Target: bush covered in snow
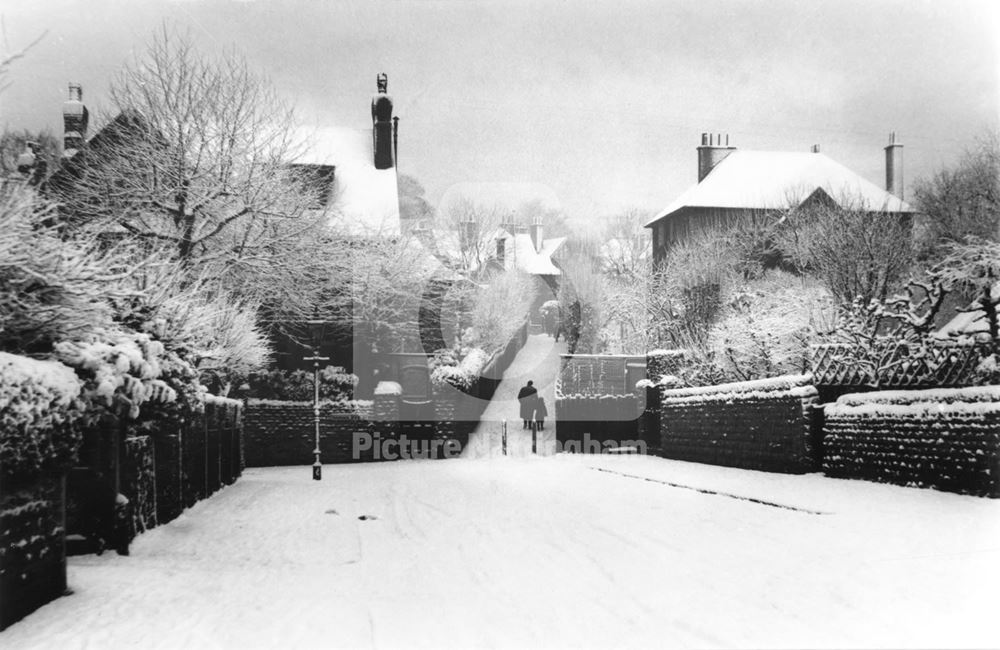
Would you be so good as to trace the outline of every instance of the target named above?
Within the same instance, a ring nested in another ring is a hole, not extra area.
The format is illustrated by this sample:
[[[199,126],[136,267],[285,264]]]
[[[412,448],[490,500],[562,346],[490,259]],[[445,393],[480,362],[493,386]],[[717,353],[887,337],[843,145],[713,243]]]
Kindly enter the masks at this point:
[[[139,417],[141,407],[148,402],[164,404],[175,402],[178,398],[178,390],[186,390],[191,401],[201,405],[204,389],[196,381],[191,368],[165,351],[164,346],[147,334],[109,333],[103,339],[86,342],[60,342],[55,345],[55,356],[59,361],[76,370],[84,385],[83,398],[93,407],[115,408],[116,401],[127,407],[129,417],[135,419]],[[176,382],[177,375],[182,376],[187,370],[187,382]],[[176,381],[169,383],[162,378],[166,375],[173,375]]]
[[[275,369],[268,372],[250,373],[243,384],[231,390],[230,395],[239,398],[276,400],[281,401],[311,401],[314,394],[314,372],[305,370],[296,370],[292,371]],[[328,365],[319,370],[319,395],[321,400],[342,401],[350,400],[358,380],[358,376],[347,372],[343,367]]]
[[[449,354],[437,355],[432,363],[431,376],[432,383],[437,386],[449,385],[462,390],[466,390],[472,387],[481,375],[490,358],[482,349],[476,348],[467,350],[461,361],[455,362],[454,356]]]
[[[781,271],[771,270],[758,279],[733,290],[722,309],[720,319],[710,328],[708,345],[715,353],[715,359],[727,377],[738,380],[750,380],[806,371],[809,363],[809,347],[833,310],[833,298],[819,283]]]
[[[71,369],[55,361],[42,361],[0,352],[0,465],[4,478],[28,477],[46,471],[63,469],[74,460],[81,440],[79,423],[84,414],[86,404],[80,398],[82,384]]]

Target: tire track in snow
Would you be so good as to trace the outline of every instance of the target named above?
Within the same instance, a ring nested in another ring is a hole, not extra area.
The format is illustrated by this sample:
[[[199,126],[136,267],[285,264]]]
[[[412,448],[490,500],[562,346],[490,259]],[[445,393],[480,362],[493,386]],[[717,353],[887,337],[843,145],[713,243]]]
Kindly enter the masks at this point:
[[[696,487],[638,475],[634,475],[598,467],[591,466],[589,469],[629,478],[666,485],[671,487],[690,490],[705,494],[726,497],[776,508],[785,509],[806,514],[819,515],[828,515],[833,513],[808,509],[774,502],[756,498],[703,488]]]

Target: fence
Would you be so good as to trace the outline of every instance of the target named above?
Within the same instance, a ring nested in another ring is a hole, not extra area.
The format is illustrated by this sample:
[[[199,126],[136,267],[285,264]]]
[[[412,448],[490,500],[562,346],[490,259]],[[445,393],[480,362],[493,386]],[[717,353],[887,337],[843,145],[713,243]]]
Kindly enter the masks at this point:
[[[109,413],[84,434],[77,465],[65,475],[40,475],[30,481],[0,485],[0,630],[64,593],[66,586],[66,552],[90,552],[110,546],[124,555],[136,534],[175,518],[183,509],[237,479],[243,469],[242,450],[241,406],[238,402],[210,397],[203,412],[186,412],[177,420],[146,420],[141,426],[142,435],[130,435],[138,430],[134,422]]]
[[[975,384],[975,372],[982,358],[993,351],[992,347],[981,344],[961,344],[944,341],[920,345],[894,341],[874,345],[871,349],[840,343],[812,345],[811,350],[812,376],[817,387],[840,387],[844,390],[863,388],[893,389],[900,388],[937,388],[969,386]]]

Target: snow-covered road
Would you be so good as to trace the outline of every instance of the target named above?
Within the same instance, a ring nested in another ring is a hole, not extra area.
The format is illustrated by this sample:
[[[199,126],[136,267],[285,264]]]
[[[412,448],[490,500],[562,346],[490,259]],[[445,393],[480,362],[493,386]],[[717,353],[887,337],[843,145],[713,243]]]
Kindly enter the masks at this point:
[[[322,482],[311,481],[309,467],[250,469],[239,482],[186,512],[177,520],[138,537],[132,555],[71,558],[69,579],[75,594],[52,603],[0,634],[2,648],[235,647],[541,647],[564,646],[947,647],[1000,646],[1000,630],[994,622],[1000,573],[1000,502],[935,492],[807,476],[785,476],[639,457],[561,455],[545,458],[397,462],[327,467]]]

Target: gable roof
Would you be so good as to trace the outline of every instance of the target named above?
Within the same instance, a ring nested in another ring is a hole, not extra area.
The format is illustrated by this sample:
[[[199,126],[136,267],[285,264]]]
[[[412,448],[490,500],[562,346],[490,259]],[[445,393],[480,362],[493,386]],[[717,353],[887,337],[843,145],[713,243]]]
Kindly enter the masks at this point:
[[[551,257],[566,241],[567,237],[560,237],[542,240],[541,250],[536,251],[535,246],[529,233],[517,233],[513,235],[514,247],[513,261],[517,268],[531,275],[561,275],[561,271],[553,264]]]
[[[317,128],[301,130],[298,135],[301,151],[295,158],[293,164],[331,166],[335,167],[331,219],[331,225],[342,231],[356,235],[381,235],[390,236],[400,234],[399,205],[396,168],[381,170],[375,168],[373,160],[373,133],[371,128],[358,129],[342,128]]]
[[[688,189],[644,226],[649,227],[661,219],[683,208],[691,207],[741,209],[786,209],[798,206],[820,188],[841,207],[861,207],[868,211],[900,213],[914,211],[907,203],[821,153],[801,152],[772,152],[737,150],[727,156],[699,183]]]

